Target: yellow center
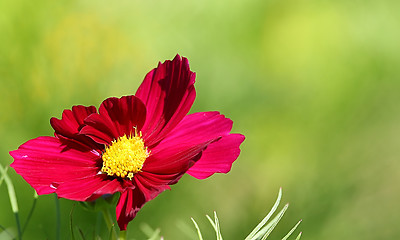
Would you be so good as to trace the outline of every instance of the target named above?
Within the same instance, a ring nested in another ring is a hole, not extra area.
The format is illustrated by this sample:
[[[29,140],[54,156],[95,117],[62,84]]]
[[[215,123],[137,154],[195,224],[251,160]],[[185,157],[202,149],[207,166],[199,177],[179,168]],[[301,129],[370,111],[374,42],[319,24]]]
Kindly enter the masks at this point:
[[[105,151],[102,156],[103,164],[101,171],[108,174],[110,176],[115,176],[123,178],[127,177],[131,180],[135,173],[140,172],[146,159],[149,155],[149,153],[144,145],[144,142],[140,131],[139,136],[135,131],[134,135],[129,137],[125,135],[115,140],[108,146],[106,146]]]

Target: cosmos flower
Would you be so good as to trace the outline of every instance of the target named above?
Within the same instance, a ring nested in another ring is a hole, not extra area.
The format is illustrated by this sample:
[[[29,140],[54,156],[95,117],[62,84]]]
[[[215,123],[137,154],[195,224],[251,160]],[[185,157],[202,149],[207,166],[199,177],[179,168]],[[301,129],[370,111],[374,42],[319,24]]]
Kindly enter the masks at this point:
[[[92,201],[105,194],[121,193],[116,209],[117,222],[121,230],[126,230],[128,224],[136,215],[143,205],[177,182],[186,173],[198,179],[204,179],[216,173],[226,173],[230,171],[232,163],[236,160],[240,152],[239,147],[245,137],[240,134],[231,134],[232,121],[217,112],[203,112],[188,114],[195,98],[195,73],[190,71],[188,60],[177,55],[172,61],[167,60],[148,73],[135,95],[118,98],[112,97],[103,101],[98,110],[93,106],[73,106],[71,110],[64,110],[61,119],[53,118],[49,121],[55,132],[54,137],[43,136],[28,141],[9,154],[15,159],[11,165],[40,195],[54,193],[59,197],[77,201]]]

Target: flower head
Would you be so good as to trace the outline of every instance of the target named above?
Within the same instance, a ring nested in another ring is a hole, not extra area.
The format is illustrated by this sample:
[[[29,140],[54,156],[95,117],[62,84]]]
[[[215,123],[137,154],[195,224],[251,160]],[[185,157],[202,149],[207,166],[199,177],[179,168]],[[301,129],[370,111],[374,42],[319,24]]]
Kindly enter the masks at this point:
[[[63,198],[79,201],[92,201],[105,194],[121,193],[116,209],[117,221],[121,230],[125,230],[128,224],[136,215],[143,205],[174,184],[186,173],[198,179],[204,179],[218,172],[225,173],[229,172],[232,164],[237,158],[240,152],[239,147],[245,137],[240,134],[231,134],[232,121],[217,112],[201,112],[187,115],[195,98],[195,73],[189,70],[188,60],[177,55],[172,61],[166,61],[148,73],[135,95],[109,98],[103,101],[98,110],[93,106],[73,106],[71,110],[64,110],[61,119],[53,118],[49,121],[55,132],[55,137],[43,136],[28,141],[9,154],[15,159],[11,165],[40,195],[54,193]]]

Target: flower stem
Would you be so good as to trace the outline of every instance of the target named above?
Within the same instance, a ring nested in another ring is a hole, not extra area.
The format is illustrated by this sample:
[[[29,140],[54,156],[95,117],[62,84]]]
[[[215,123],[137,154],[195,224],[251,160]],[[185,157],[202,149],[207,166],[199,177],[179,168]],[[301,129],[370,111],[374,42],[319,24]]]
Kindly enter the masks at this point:
[[[112,222],[112,217],[108,209],[107,208],[103,208],[102,211],[104,219],[107,225],[108,229],[111,233],[112,230],[112,238],[113,240],[117,240],[117,235],[115,230],[113,220]]]
[[[38,196],[35,190],[34,194],[34,198],[33,203],[27,218],[25,223],[22,229],[21,236],[23,235],[28,224],[31,218],[36,205],[36,203]]]
[[[126,240],[126,238],[127,232],[125,231],[120,231],[119,236],[119,240]]]
[[[18,239],[20,240],[22,239],[21,226],[20,227],[19,213],[17,212],[14,213],[16,220],[18,232]]]
[[[60,209],[59,200],[57,195],[55,193],[54,195],[55,200],[56,214],[56,239],[59,240],[60,238],[60,228],[61,224]]]

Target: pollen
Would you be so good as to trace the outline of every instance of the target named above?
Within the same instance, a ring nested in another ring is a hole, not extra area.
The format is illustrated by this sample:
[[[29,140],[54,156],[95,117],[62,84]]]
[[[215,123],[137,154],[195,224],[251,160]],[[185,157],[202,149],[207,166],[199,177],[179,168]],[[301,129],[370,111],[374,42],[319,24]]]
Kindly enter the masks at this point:
[[[102,156],[103,164],[101,172],[110,176],[114,176],[122,178],[129,178],[131,181],[135,173],[140,172],[142,168],[145,161],[150,154],[146,147],[145,147],[141,132],[140,131],[138,135],[136,131],[133,136],[127,136],[125,135],[116,139],[108,146],[106,146],[105,150]]]

